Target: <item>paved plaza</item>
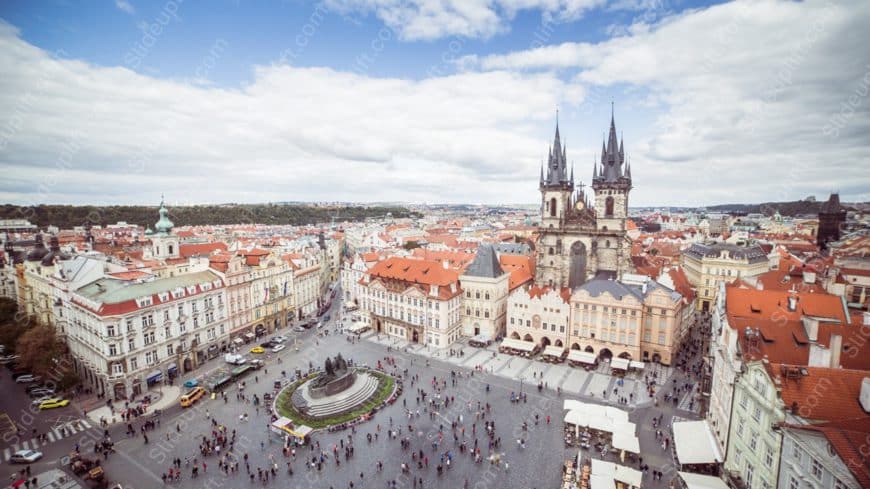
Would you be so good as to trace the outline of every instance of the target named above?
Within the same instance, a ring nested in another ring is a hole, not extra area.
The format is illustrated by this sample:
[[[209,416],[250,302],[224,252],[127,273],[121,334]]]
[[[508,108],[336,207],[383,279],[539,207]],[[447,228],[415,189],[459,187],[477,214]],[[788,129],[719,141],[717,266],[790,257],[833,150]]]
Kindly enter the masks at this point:
[[[463,488],[466,480],[471,488],[558,488],[563,461],[576,455],[578,449],[564,447],[562,402],[568,398],[620,406],[630,412],[630,420],[636,423],[644,462],[656,470],[673,464],[670,451],[662,449],[651,426],[652,418],[663,414],[666,426],[672,415],[691,419],[687,393],[678,404],[656,407],[646,393],[642,373],[628,373],[622,382],[610,375],[606,363],[593,371],[498,353],[496,347],[481,349],[458,343],[453,349],[440,351],[369,333],[353,341],[339,333],[318,337],[311,330],[301,335],[298,352],[289,347],[278,356],[262,355],[267,367],[247,377],[243,392],[248,401],[238,400],[238,386],[227,388],[226,397],[206,398],[185,411],[176,405],[165,410],[146,445],[141,434],[129,438],[122,423],[109,428],[117,451],[103,463],[111,480],[123,483],[125,488],[160,487],[173,459],[181,459],[181,479],[171,484],[181,488],[236,487],[351,488],[386,488],[394,480],[397,487],[431,487]],[[395,360],[395,366],[386,369],[404,380],[405,391],[398,401],[375,414],[371,420],[356,427],[356,431],[316,432],[312,447],[300,447],[295,457],[284,457],[281,440],[269,433],[270,412],[267,405],[254,406],[249,400],[254,393],[261,398],[283,374],[322,365],[325,358],[339,353],[359,365],[374,367],[387,356]],[[235,431],[232,460],[239,461],[240,471],[226,475],[218,469],[219,455],[200,456],[200,444],[213,436],[214,424],[225,427],[228,435]],[[46,454],[47,463],[60,464],[76,442],[86,449],[104,433],[96,426]],[[431,382],[446,382],[439,399],[450,398],[454,403],[430,410],[418,393],[421,388],[430,400],[435,393]],[[277,475],[266,483],[256,479],[257,469],[267,469],[277,463]],[[500,439],[500,446],[490,449],[484,421],[495,422],[494,439]],[[659,372],[659,384],[666,383],[675,370],[651,365],[650,370]],[[460,444],[472,449],[476,438],[483,460],[476,464],[469,451],[461,452]],[[311,457],[319,457],[320,450],[327,455],[320,469],[307,467]],[[667,487],[666,482],[644,477],[644,487]],[[429,464],[420,469],[412,455],[421,451]],[[521,392],[527,396],[526,402],[510,403],[510,394]],[[347,460],[341,447],[353,444],[353,456]],[[194,459],[201,469],[195,480],[191,476]],[[251,481],[244,464],[245,454],[255,480]],[[496,454],[503,463],[494,466],[487,459]],[[630,403],[619,404],[617,398],[633,395]],[[412,467],[406,475],[400,470],[402,462]],[[336,464],[333,449],[337,447],[340,465]],[[616,454],[607,454],[608,459],[616,462]],[[288,475],[288,460],[295,474]],[[442,475],[435,469],[443,461]],[[132,422],[138,430],[142,419]],[[238,417],[247,413],[247,423]],[[524,439],[524,449],[516,440]]]

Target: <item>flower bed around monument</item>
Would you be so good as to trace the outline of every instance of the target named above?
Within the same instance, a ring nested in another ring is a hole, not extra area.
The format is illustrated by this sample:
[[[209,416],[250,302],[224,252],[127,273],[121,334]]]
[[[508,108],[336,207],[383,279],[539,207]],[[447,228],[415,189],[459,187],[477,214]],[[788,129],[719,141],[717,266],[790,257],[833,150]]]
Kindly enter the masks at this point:
[[[278,395],[274,404],[274,409],[277,415],[287,417],[297,424],[305,425],[315,429],[322,429],[355,421],[377,410],[392,399],[393,394],[397,394],[397,385],[395,379],[391,376],[375,370],[364,370],[378,379],[378,387],[370,399],[362,404],[346,412],[334,416],[322,418],[315,418],[307,416],[297,410],[293,404],[291,398],[296,389],[314,377],[320,375],[319,373],[309,375],[285,387]]]

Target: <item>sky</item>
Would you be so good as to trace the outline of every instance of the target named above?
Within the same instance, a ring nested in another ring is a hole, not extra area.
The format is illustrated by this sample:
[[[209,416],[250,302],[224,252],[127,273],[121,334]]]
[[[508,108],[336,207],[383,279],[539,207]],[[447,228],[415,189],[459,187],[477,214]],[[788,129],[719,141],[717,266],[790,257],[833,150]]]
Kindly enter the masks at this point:
[[[243,0],[95,0],[91,2],[4,0],[0,10],[0,202],[18,204],[157,204],[164,193],[170,205],[238,202],[311,201],[503,204],[539,202],[538,180],[557,122],[577,179],[589,183],[612,114],[633,170],[632,206],[695,206],[820,198],[836,190],[846,202],[870,201],[870,3],[865,0],[712,2],[660,0],[348,0],[251,2]]]

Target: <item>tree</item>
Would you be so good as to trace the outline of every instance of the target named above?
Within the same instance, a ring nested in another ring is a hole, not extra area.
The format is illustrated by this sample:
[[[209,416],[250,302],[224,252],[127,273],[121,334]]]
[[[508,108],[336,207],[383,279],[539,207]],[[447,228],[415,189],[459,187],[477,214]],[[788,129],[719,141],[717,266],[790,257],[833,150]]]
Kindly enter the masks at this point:
[[[7,354],[11,354],[16,352],[16,346],[20,337],[26,332],[31,324],[29,318],[23,318],[18,316],[18,307],[15,301],[7,298],[0,298],[0,344],[5,345]]]
[[[420,246],[418,242],[413,240],[409,240],[411,241],[408,241],[403,244],[403,248],[406,250],[411,250],[416,248],[420,248]]]
[[[18,340],[16,351],[20,357],[19,364],[34,373],[46,377],[59,377],[59,365],[63,364],[62,360],[66,355],[66,347],[63,341],[58,338],[53,327],[45,325],[37,325],[27,330]]]

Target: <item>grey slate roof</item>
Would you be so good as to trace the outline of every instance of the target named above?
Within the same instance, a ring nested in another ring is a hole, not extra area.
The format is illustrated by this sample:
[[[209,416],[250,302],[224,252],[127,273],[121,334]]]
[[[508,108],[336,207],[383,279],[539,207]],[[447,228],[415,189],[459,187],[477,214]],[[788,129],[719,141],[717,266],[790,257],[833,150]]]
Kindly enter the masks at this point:
[[[756,245],[750,246],[743,246],[727,244],[715,244],[711,245],[697,244],[693,244],[690,248],[684,251],[685,254],[699,259],[703,257],[718,257],[722,251],[728,251],[732,258],[746,260],[750,263],[756,263],[768,260],[767,255],[761,247]]]
[[[108,278],[101,278],[82,287],[76,291],[80,295],[89,299],[99,302],[112,304],[174,290],[179,287],[185,287],[214,281],[220,277],[210,271],[200,271],[167,278],[158,279],[148,282],[138,283]]]
[[[662,290],[669,294],[671,300],[675,301],[680,300],[682,296],[677,292],[653,280],[646,282],[646,290],[640,285],[628,284],[615,280],[595,278],[581,285],[578,289],[587,291],[593,297],[597,297],[606,292],[615,298],[620,301],[625,297],[629,295],[633,296],[640,301],[643,301],[646,295],[655,290]]]
[[[497,252],[504,254],[512,254],[523,255],[531,253],[531,249],[527,243],[510,243],[502,242],[494,245]]]
[[[501,267],[497,254],[494,248],[491,244],[483,244],[478,249],[474,260],[465,270],[464,275],[489,278],[497,278],[505,273]]]

